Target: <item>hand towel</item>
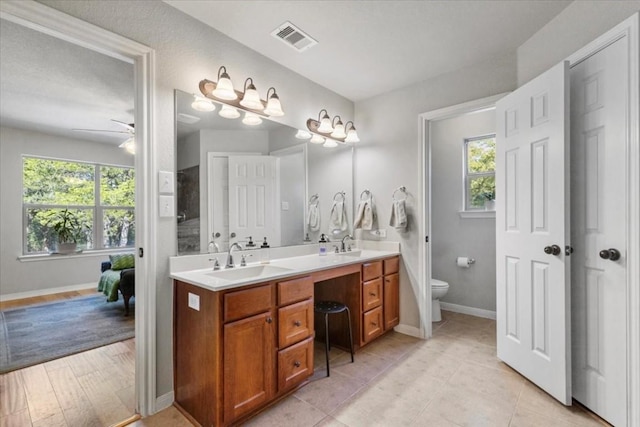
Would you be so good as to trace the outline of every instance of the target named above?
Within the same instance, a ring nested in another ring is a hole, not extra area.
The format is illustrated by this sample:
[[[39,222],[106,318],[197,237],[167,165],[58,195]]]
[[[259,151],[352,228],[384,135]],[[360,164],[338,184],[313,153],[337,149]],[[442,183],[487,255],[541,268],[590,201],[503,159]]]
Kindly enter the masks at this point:
[[[406,209],[404,200],[396,200],[393,201],[390,221],[389,225],[399,230],[404,230],[407,226],[407,220]]]
[[[307,219],[308,231],[318,231],[320,228],[320,213],[317,201],[316,203],[312,203],[308,205]]]
[[[332,230],[338,230],[343,231],[347,229],[347,218],[346,209],[344,201],[334,201],[331,211],[329,228],[332,232]]]
[[[354,229],[361,228],[364,230],[370,230],[373,228],[374,212],[373,203],[372,199],[367,199],[359,202],[358,208],[354,224]]]

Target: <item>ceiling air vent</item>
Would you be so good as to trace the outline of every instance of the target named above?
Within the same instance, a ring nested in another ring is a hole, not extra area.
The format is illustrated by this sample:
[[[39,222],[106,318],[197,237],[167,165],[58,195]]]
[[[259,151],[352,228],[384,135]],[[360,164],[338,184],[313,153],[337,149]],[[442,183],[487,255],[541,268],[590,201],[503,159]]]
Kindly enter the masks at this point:
[[[282,41],[287,45],[295,49],[296,51],[301,52],[317,44],[318,42],[310,36],[291,23],[287,21],[271,32],[271,35]]]

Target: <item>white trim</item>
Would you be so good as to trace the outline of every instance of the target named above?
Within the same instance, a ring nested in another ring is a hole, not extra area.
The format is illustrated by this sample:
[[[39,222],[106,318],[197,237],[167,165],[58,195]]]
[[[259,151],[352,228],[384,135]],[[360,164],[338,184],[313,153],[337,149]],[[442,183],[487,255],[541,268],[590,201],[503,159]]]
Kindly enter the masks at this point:
[[[155,402],[155,406],[156,412],[162,411],[163,410],[171,406],[175,400],[174,395],[174,391],[169,391],[171,392],[166,393],[161,396],[158,397]]]
[[[495,210],[478,210],[474,211],[458,211],[460,218],[467,219],[476,219],[495,218],[496,214]]]
[[[496,311],[493,311],[467,306],[440,301],[440,305],[442,310],[465,314],[477,317],[486,318],[496,320]]]
[[[157,161],[154,149],[154,122],[155,52],[151,48],[31,0],[2,0],[0,4],[0,18],[16,23],[89,49],[133,64],[134,68],[136,141],[136,212],[137,224],[136,243],[139,248],[144,248],[145,257],[136,259],[136,317],[135,321],[136,339],[136,409],[143,417],[155,412],[156,394],[156,282],[155,278],[156,266],[157,205],[155,197],[157,184],[155,173]]]
[[[627,306],[627,426],[640,426],[640,262],[640,193],[640,121],[639,116],[640,94],[639,39],[640,13],[636,13],[567,58],[572,67],[624,37],[628,37],[628,55],[629,95],[627,109],[627,153],[628,157],[627,172],[627,198],[628,202],[627,221],[628,238],[626,251],[627,267],[627,288],[626,292]]]
[[[400,324],[395,327],[394,326],[394,331],[400,333],[418,338],[424,339],[423,333],[421,329],[417,327],[409,325],[404,324]]]
[[[508,93],[502,93],[496,95],[424,113],[419,115],[420,153],[419,152],[420,172],[419,194],[423,197],[418,221],[420,238],[424,240],[424,236],[431,236],[430,208],[431,202],[430,187],[431,173],[430,161],[431,163],[430,126],[432,121],[442,120],[462,115],[480,112],[494,108],[496,102]],[[421,321],[421,329],[424,338],[430,338],[432,334],[431,313],[431,287],[430,283],[431,271],[431,255],[429,243],[422,243],[419,247],[419,263],[418,304]]]
[[[102,258],[107,261],[106,256],[107,258],[110,254],[131,253],[135,253],[135,249],[128,247],[130,248],[105,249],[84,251],[71,254],[43,254],[21,255],[16,258],[21,262],[34,262],[49,261],[64,260],[74,258]]]
[[[10,294],[0,295],[0,302],[10,301],[15,300],[36,297],[53,294],[67,292],[92,289],[97,292],[97,281],[92,283],[88,283],[65,286],[53,288],[49,288],[40,290],[29,291],[14,293]]]

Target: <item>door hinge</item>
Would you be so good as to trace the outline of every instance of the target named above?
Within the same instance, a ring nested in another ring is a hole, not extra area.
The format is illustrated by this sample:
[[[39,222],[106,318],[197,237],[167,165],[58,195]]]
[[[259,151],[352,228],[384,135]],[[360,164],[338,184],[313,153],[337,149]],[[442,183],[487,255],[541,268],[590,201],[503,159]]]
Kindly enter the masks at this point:
[[[428,243],[429,243],[429,236],[425,236],[425,242]]]
[[[573,247],[569,245],[565,246],[565,254],[566,256],[570,256],[574,251]]]
[[[142,247],[141,246],[138,250],[138,255],[141,259],[143,257],[144,253],[144,251]]]

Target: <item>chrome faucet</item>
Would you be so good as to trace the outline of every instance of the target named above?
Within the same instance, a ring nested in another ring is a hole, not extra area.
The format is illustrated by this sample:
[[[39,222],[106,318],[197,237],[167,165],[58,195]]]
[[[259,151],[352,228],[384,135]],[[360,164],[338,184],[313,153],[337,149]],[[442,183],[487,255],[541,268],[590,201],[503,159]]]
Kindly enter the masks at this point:
[[[347,235],[342,238],[340,252],[346,252],[345,244],[345,240],[348,239],[353,240],[353,237],[349,235]]]
[[[235,266],[233,260],[233,258],[232,253],[234,249],[243,250],[242,246],[239,243],[235,242],[230,246],[226,266],[225,264],[225,268],[234,268]]]

